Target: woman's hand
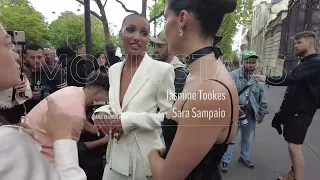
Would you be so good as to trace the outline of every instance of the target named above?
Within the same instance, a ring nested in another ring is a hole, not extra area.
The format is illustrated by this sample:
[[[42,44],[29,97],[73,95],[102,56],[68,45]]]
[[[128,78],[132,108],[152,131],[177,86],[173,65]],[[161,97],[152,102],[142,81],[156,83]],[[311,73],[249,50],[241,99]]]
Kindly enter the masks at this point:
[[[92,118],[94,121],[95,126],[96,126],[99,131],[100,132],[101,132],[105,135],[111,136],[112,133],[111,120],[109,117],[111,115],[109,115],[105,112],[98,112],[93,114]]]
[[[148,155],[150,166],[153,178],[154,179],[164,179],[162,178],[161,177],[161,173],[164,163],[164,159],[161,158],[161,157],[165,152],[165,148],[161,148],[163,149],[155,149],[151,151]]]
[[[72,121],[73,117],[67,114],[63,108],[61,108],[50,96],[46,98],[47,102],[47,106],[48,108],[47,113],[43,116],[47,116],[44,119],[44,124],[45,128],[47,131],[52,137],[54,141],[62,139],[71,139],[72,137]]]
[[[123,133],[123,131],[120,116],[121,115],[116,115],[112,113],[110,114],[112,115],[105,113],[107,112],[97,112],[91,117],[94,119],[94,123],[97,127],[103,134],[108,135],[113,138],[116,138],[118,141]]]
[[[163,149],[155,149],[150,152],[148,156],[150,160],[150,157],[156,157],[154,156],[159,157],[157,156],[161,157],[165,154],[166,148],[161,148]]]
[[[112,137],[117,139],[118,140],[119,140],[124,132],[123,131],[121,122],[120,115],[116,116],[115,115],[113,120],[112,118]]]

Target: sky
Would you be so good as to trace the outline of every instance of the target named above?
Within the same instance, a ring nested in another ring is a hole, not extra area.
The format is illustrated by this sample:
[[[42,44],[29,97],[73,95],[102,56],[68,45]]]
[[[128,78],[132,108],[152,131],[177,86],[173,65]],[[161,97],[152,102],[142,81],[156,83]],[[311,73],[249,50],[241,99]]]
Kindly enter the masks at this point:
[[[43,14],[46,18],[46,19],[49,23],[56,19],[57,19],[61,12],[67,11],[71,11],[75,13],[76,14],[83,14],[84,12],[84,7],[81,5],[79,8],[79,4],[77,1],[73,0],[29,0],[35,9]],[[125,16],[129,14],[122,7],[119,3],[114,0],[108,0],[108,2],[105,9],[107,18],[109,22],[117,27],[117,29],[113,29],[118,31],[120,28],[123,20]],[[138,0],[121,0],[126,6],[129,9],[135,10],[140,13],[141,11],[141,3],[137,3]],[[99,10],[95,2],[90,0],[91,4],[91,9],[99,14]],[[153,3],[153,1],[149,0],[148,4],[150,7]],[[104,4],[104,0],[100,0],[103,2]],[[54,10],[55,14],[52,13]],[[80,11],[76,10],[80,9]],[[153,30],[153,26],[151,29]]]
[[[74,0],[29,0],[34,8],[45,16],[47,22],[51,23],[54,20],[59,16],[61,12],[67,11],[71,11],[77,14],[84,14],[84,7]],[[122,7],[119,3],[114,0],[108,0],[108,2],[105,9],[107,18],[110,23],[116,26],[116,28],[111,30],[115,31],[113,32],[118,32],[121,26],[123,20],[125,16],[129,14]],[[141,12],[141,0],[122,0],[128,9],[136,10],[137,12]],[[99,14],[99,10],[97,6],[94,1],[90,1],[91,3],[91,9]],[[234,47],[232,48],[238,49],[236,41],[240,41],[241,37],[241,33],[238,33],[235,38]],[[148,0],[148,6],[152,6],[154,1]],[[161,31],[163,27],[156,28],[157,33]],[[151,30],[153,35],[153,29],[155,28],[151,24]],[[105,0],[101,0],[103,4]],[[80,9],[80,11],[76,10]]]

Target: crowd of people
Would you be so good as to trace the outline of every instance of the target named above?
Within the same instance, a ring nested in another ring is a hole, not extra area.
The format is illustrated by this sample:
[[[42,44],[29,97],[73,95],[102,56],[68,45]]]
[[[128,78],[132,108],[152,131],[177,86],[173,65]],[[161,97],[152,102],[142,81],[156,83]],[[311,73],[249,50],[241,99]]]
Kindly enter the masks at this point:
[[[37,44],[28,43],[24,51],[19,54],[5,29],[0,25],[0,136],[3,140],[0,150],[0,179],[35,180],[145,180],[149,179],[158,180],[222,180],[221,171],[227,174],[237,133],[241,130],[241,148],[239,162],[249,168],[254,168],[254,163],[250,160],[252,137],[256,124],[262,123],[268,111],[268,104],[263,83],[278,86],[288,86],[281,109],[274,117],[272,125],[281,135],[283,126],[283,134],[288,144],[293,169],[278,180],[303,180],[304,162],[301,148],[315,111],[320,105],[320,57],[315,50],[317,36],[311,32],[302,32],[295,36],[295,45],[296,55],[302,57],[301,62],[293,74],[280,77],[265,77],[255,73],[260,56],[253,51],[243,51],[240,67],[232,72],[219,59],[221,52],[215,45],[221,38],[216,36],[225,14],[235,11],[237,0],[220,1],[170,0],[166,4],[165,14],[166,22],[165,30],[161,31],[157,37],[150,37],[150,23],[140,14],[130,14],[124,18],[120,33],[125,56],[121,58],[115,55],[116,50],[113,44],[106,44],[104,52],[98,52],[93,56],[87,55],[84,45],[75,50],[68,46],[59,47],[55,49],[46,49]],[[155,60],[145,53],[150,40],[154,45]]]

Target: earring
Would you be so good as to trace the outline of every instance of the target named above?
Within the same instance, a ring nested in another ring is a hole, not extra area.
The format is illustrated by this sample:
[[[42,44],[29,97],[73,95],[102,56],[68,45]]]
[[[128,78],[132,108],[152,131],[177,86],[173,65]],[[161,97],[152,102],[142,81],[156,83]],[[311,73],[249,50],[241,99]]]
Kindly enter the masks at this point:
[[[181,28],[179,30],[179,36],[182,36],[183,34],[183,32]]]

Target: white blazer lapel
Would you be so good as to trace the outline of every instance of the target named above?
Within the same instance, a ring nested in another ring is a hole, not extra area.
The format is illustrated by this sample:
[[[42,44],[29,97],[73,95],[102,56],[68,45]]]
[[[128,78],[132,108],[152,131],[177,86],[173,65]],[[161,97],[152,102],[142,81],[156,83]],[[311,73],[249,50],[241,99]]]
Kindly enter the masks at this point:
[[[120,86],[121,74],[124,63],[122,61],[122,64],[113,69],[113,71],[109,73],[112,73],[112,79],[109,79],[112,81],[109,81],[110,83],[109,102],[110,106],[111,104],[112,109],[116,114],[120,114],[122,112],[120,104]]]
[[[149,76],[147,72],[149,67],[151,63],[151,59],[146,53],[142,61],[134,75],[130,83],[126,93],[124,97],[122,107],[122,111],[124,110],[129,103],[143,86],[147,81],[149,78]]]

